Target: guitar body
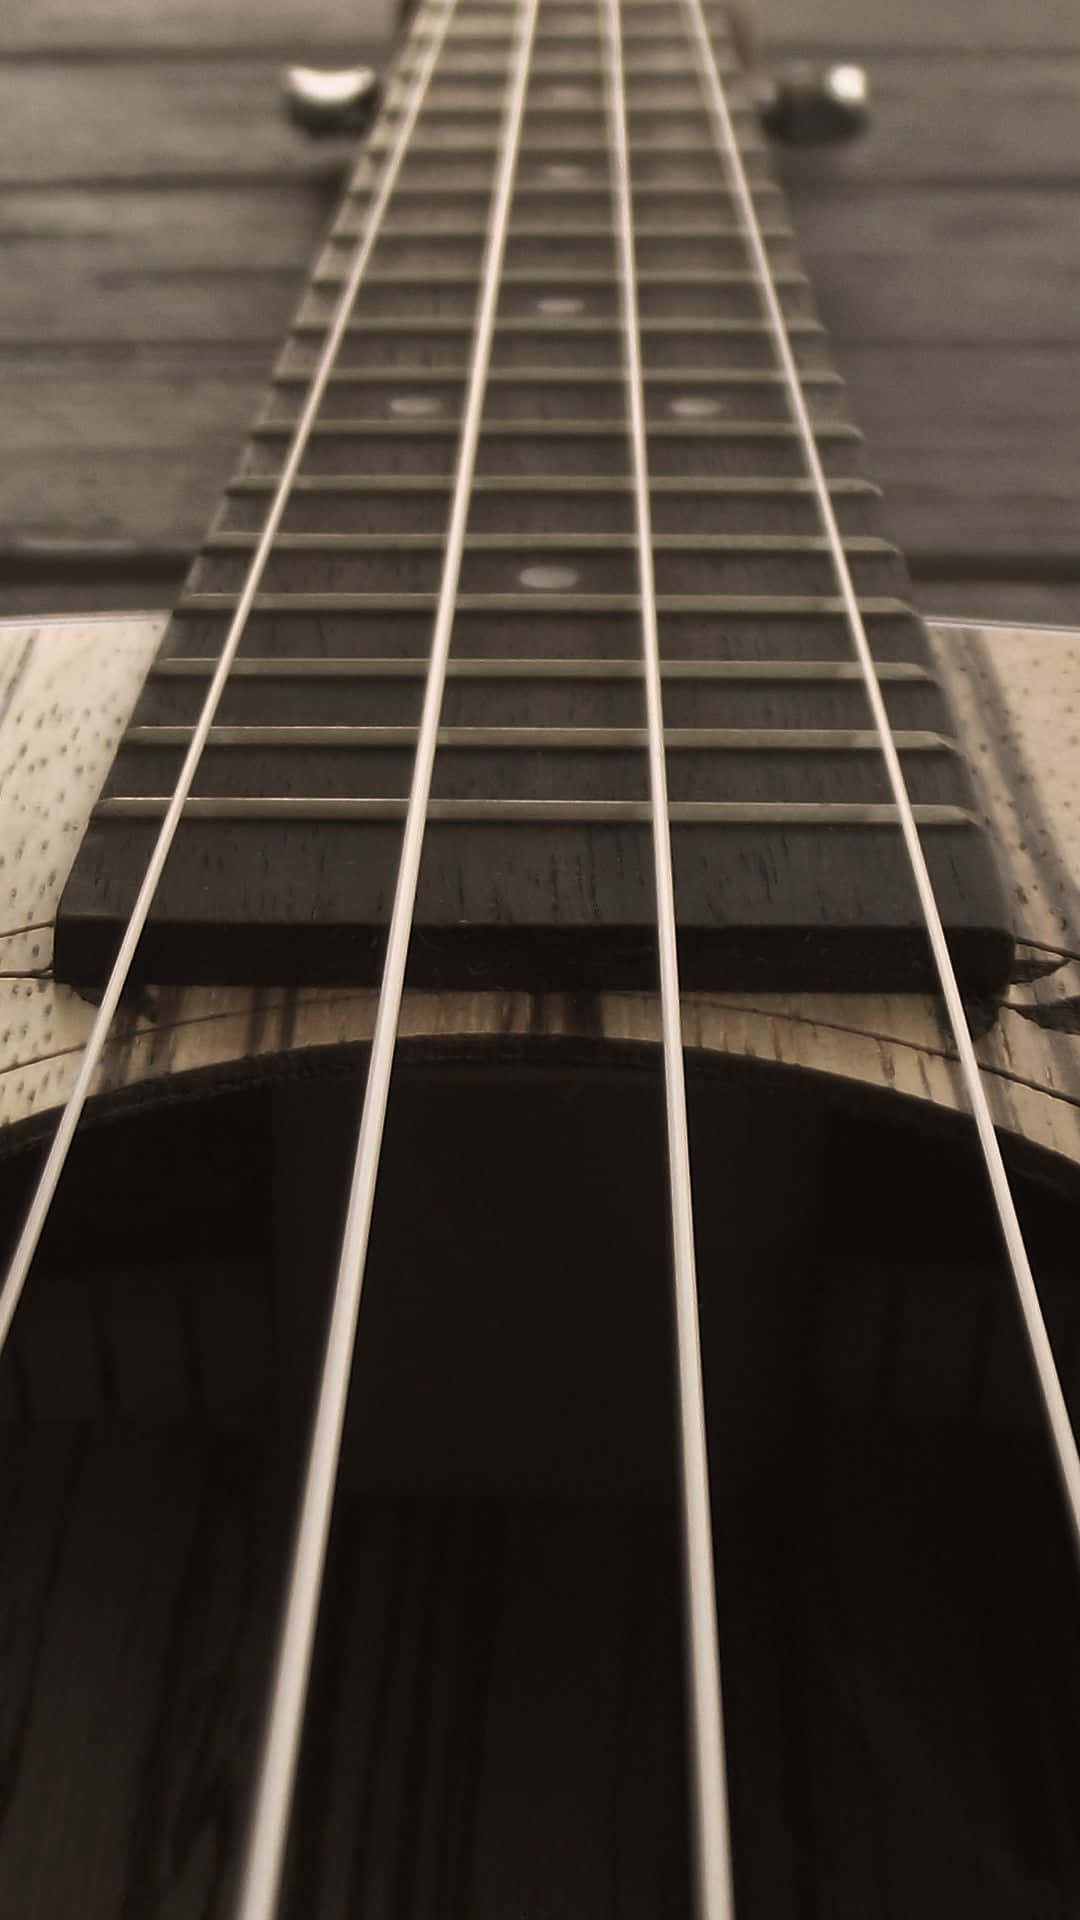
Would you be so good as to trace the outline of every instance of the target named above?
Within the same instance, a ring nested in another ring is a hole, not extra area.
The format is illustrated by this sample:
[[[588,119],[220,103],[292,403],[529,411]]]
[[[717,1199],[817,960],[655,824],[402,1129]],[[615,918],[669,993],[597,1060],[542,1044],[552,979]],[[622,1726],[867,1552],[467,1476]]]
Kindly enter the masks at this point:
[[[979,1055],[991,1078],[996,1123],[1009,1134],[1071,1163],[1080,1162],[1080,1048],[1074,1026],[1080,922],[1070,725],[1080,685],[1077,637],[1060,630],[968,626],[950,622],[934,630],[936,666],[956,712],[1016,907],[1019,953],[1014,987],[976,1023],[986,1028]],[[10,1141],[33,1137],[67,1095],[92,1015],[89,1003],[51,980],[51,923],[71,860],[164,629],[164,619],[153,615],[10,623],[0,630],[0,753],[12,845],[0,962],[7,1008],[5,1054],[0,1055],[0,1120]],[[685,1042],[706,1056],[733,1057],[829,1075],[947,1112],[964,1109],[937,1000],[929,995],[727,993],[686,995]],[[129,1011],[103,1077],[99,1107],[146,1101],[187,1074],[273,1077],[275,1063],[316,1061],[319,1049],[364,1047],[370,1039],[375,995],[367,990],[185,988],[147,989]],[[572,1042],[651,1047],[659,1037],[654,996],[628,993],[535,994],[479,992],[408,993],[400,1033],[407,1042],[453,1046]],[[96,698],[90,711],[83,696],[91,674]]]
[[[664,1239],[664,1143],[656,999],[644,993],[532,994],[406,992],[289,1872],[286,1910],[298,1913],[686,1910],[687,1885]],[[687,994],[684,1011],[737,1870],[755,1914],[829,1912],[1035,1915],[1045,1885],[1078,1888],[1072,1817],[1080,1673],[1065,1533],[946,1034],[930,996]],[[370,991],[146,989],[120,1021],[81,1144],[4,1364],[6,1538],[15,1544],[0,1604],[6,1707],[0,1906],[105,1915],[227,1913],[373,1013]],[[1077,937],[1067,735],[1076,643],[1063,633],[942,627],[933,638],[1017,906],[1018,978],[1002,1005],[972,1010],[1066,1391],[1076,1391],[1080,1333],[1072,1276],[1080,1155],[1080,1047],[1071,988]],[[3,1213],[16,1213],[38,1140],[66,1091],[93,1009],[50,977],[50,920],[74,848],[163,626],[151,617],[9,625],[3,632],[3,786],[14,851],[4,937]]]

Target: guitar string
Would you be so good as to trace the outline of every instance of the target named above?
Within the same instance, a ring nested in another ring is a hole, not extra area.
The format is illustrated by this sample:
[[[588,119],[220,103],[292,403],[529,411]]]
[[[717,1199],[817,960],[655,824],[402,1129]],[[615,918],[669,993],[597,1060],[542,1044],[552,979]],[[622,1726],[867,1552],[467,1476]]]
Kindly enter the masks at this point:
[[[919,901],[1004,1244],[1018,1304],[1036,1374],[1076,1553],[1080,1559],[1080,1456],[1062,1389],[938,905],[821,461],[808,408],[700,1],[683,0],[710,117],[761,284],[760,291],[787,386],[793,418],[809,469],[847,623],[863,677]]]
[[[428,670],[360,1121],[236,1920],[274,1920],[284,1856],[354,1351],[356,1332],[461,568],[540,0],[521,0],[516,65],[508,90],[499,162],[493,192],[473,350]]]
[[[632,453],[660,977],[660,992],[673,1262],[683,1573],[689,1706],[692,1846],[696,1920],[733,1920],[734,1908],[721,1682],[718,1647],[712,1525],[696,1270],[695,1239],[684,1066],[675,898],[665,753],[660,654],[654,568],[642,349],[640,335],[620,0],[605,0],[612,158],[626,358],[627,400]]]
[[[57,1125],[0,1292],[0,1348],[2,1352],[81,1117],[96,1076],[115,1015],[231,669],[340,346],[439,55],[459,0],[450,0],[432,36],[368,214],[367,223],[347,277],[256,548],[182,766],[84,1048],[79,1069]]]

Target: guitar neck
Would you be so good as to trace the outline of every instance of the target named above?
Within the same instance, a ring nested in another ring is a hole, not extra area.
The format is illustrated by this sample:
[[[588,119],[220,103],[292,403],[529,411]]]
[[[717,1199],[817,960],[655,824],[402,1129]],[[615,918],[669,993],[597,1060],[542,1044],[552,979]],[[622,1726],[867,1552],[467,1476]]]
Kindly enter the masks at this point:
[[[425,985],[650,985],[656,969],[641,652],[641,540],[627,408],[632,374],[640,374],[646,419],[651,571],[659,630],[671,828],[686,984],[901,989],[927,986],[926,948],[825,528],[766,294],[774,294],[965,984],[990,991],[1007,975],[1011,944],[1000,893],[897,551],[881,534],[877,490],[858,473],[858,448],[723,9],[707,5],[708,61],[683,0],[644,0],[626,7],[618,77],[599,13],[542,0],[519,124],[508,114],[520,27],[510,5],[420,10],[388,91],[387,103],[306,290],[261,413],[177,608],[65,894],[56,935],[60,976],[91,985],[107,970],[223,649],[237,654],[137,962],[145,978],[191,980],[377,980],[431,648],[446,597],[454,618],[412,948],[414,978]],[[634,269],[629,290],[618,241],[612,100],[624,97]],[[472,408],[480,424],[474,461],[462,472],[463,426]],[[466,535],[449,584],[448,529],[460,509]],[[723,88],[731,153],[720,138],[708,83]],[[494,300],[490,343],[478,362],[478,316]],[[510,194],[502,230],[493,227],[501,182]]]

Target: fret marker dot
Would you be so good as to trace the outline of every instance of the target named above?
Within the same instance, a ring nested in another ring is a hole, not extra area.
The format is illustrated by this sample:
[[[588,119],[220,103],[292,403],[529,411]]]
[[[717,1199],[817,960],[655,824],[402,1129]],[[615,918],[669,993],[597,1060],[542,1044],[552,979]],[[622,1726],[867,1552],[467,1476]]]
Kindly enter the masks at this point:
[[[587,90],[583,85],[575,83],[565,83],[552,86],[548,92],[548,99],[555,104],[578,104],[588,98]]]
[[[547,164],[544,168],[544,177],[549,180],[558,184],[578,182],[586,178],[586,168],[582,163],[556,162]]]
[[[537,308],[541,313],[553,317],[568,317],[581,313],[584,309],[584,302],[581,298],[566,296],[544,296],[537,301]]]
[[[518,577],[521,584],[530,589],[550,592],[572,590],[577,584],[580,577],[578,570],[569,566],[550,563],[528,565],[521,570]]]
[[[712,417],[723,411],[723,403],[713,397],[702,395],[681,395],[672,399],[669,404],[669,411],[675,416],[686,419],[702,419]]]
[[[390,410],[394,415],[404,418],[418,418],[425,417],[441,412],[443,404],[437,396],[420,394],[403,394],[393,396],[390,401]]]

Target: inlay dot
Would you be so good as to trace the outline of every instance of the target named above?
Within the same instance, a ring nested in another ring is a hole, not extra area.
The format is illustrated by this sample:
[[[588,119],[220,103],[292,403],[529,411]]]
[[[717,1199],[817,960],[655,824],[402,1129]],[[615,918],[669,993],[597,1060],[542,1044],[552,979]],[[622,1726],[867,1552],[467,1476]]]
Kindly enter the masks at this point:
[[[579,83],[562,83],[552,86],[548,91],[548,99],[554,104],[579,104],[588,98],[588,93],[586,87]]]
[[[443,401],[436,396],[428,394],[407,394],[393,395],[389,402],[391,414],[403,418],[419,418],[431,416],[443,411]]]
[[[580,182],[586,178],[587,170],[583,163],[561,162],[554,162],[546,164],[543,170],[545,178],[558,184]]]
[[[678,395],[669,402],[669,411],[675,416],[686,419],[702,419],[712,417],[723,411],[723,403],[714,397],[703,395]]]
[[[544,296],[536,301],[537,310],[550,317],[571,317],[584,311],[585,302],[582,298],[571,296]]]
[[[580,577],[578,570],[572,567],[555,563],[535,563],[522,568],[518,577],[521,584],[529,589],[550,592],[571,590],[577,585]]]

